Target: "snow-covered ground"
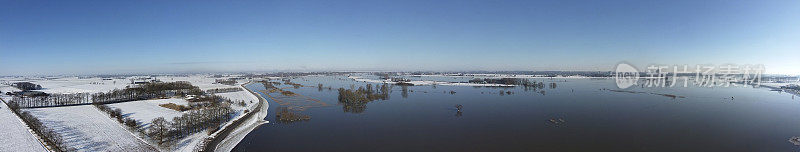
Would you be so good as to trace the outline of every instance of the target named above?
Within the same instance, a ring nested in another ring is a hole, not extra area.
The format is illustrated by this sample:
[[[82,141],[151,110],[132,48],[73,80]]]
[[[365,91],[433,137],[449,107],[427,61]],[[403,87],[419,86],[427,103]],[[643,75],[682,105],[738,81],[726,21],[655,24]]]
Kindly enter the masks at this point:
[[[52,128],[64,138],[67,145],[80,151],[152,151],[156,150],[138,137],[138,133],[133,133],[101,111],[90,105],[82,106],[32,109],[26,109],[43,122],[47,126]],[[100,78],[59,77],[43,78],[7,78],[0,78],[0,82],[7,84],[17,82],[31,82],[42,86],[41,91],[48,93],[88,93],[105,92],[115,89],[123,89],[130,86],[130,77],[123,79],[104,80]],[[145,100],[111,104],[107,106],[121,109],[124,116],[135,119],[141,122],[142,128],[147,128],[152,120],[158,117],[163,117],[169,121],[184,113],[162,107],[158,104],[173,103],[180,105],[189,105],[185,99],[173,98],[167,99]],[[234,85],[215,84],[215,79],[227,79],[235,76],[216,78],[209,75],[192,75],[190,76],[159,76],[154,78],[163,82],[188,81],[202,90],[239,87],[249,80],[240,80]],[[245,101],[246,107],[236,104],[231,105],[237,112],[235,117],[240,118],[246,108],[252,110],[259,102],[259,98],[247,91],[241,91],[215,94],[228,98],[234,102]],[[191,135],[177,142],[169,151],[191,151],[208,136],[207,132],[203,131]],[[20,91],[16,88],[6,85],[0,85],[0,91],[4,92]],[[9,124],[10,119],[5,118],[0,119],[3,124]],[[0,135],[11,134],[20,134],[16,132],[4,132]],[[15,142],[26,142],[25,139],[14,139]],[[10,99],[9,96],[0,95],[4,99]],[[17,118],[12,114],[6,118]],[[227,144],[237,145],[229,140]],[[6,151],[5,147],[1,147],[0,151]],[[30,145],[18,144],[23,147]],[[37,140],[34,144],[38,144]]]
[[[248,119],[243,122],[239,127],[234,130],[224,139],[222,141],[215,150],[222,151],[230,151],[248,134],[254,130],[254,129],[263,124],[270,123],[264,120],[268,114],[268,108],[269,106],[267,102],[265,102],[260,111]]]
[[[153,119],[160,117],[164,117],[167,121],[171,121],[175,117],[181,116],[184,112],[177,111],[159,106],[159,104],[174,103],[180,105],[188,105],[188,103],[185,99],[177,98],[173,98],[169,99],[164,99],[148,100],[136,101],[112,104],[108,104],[109,107],[121,109],[123,115],[141,122],[141,128],[145,129],[149,127]],[[203,131],[201,132],[195,133],[177,142],[172,148],[176,151],[192,151],[194,147],[207,137],[207,132]]]
[[[121,124],[110,118],[107,114],[100,111],[91,105],[78,106],[31,109],[25,109],[42,121],[44,125],[59,133],[62,137],[68,147],[74,148],[80,151],[157,151],[155,149],[141,140],[130,132]]]
[[[123,115],[141,121],[143,129],[149,127],[151,121],[158,117],[163,117],[170,122],[175,117],[180,116],[184,113],[159,106],[159,104],[172,103],[180,105],[188,105],[188,103],[185,99],[175,98],[169,99],[161,99],[136,101],[112,104],[107,105],[113,108],[121,108]],[[176,79],[163,80],[165,78],[158,78],[164,81],[168,82],[175,81],[188,81],[197,86],[205,86],[200,88],[204,90],[208,89],[239,87],[244,89],[242,91],[222,93],[215,94],[227,98],[235,102],[244,101],[247,105],[243,107],[233,103],[231,107],[237,111],[236,117],[240,117],[244,110],[254,108],[260,99],[246,90],[238,84],[234,86],[218,84],[209,84],[214,82],[214,79],[209,79],[202,77],[176,77]],[[176,142],[176,144],[169,150],[176,151],[191,151],[207,137],[208,137],[208,133],[205,131],[195,133]]]
[[[115,89],[124,89],[127,85],[132,87],[130,79],[133,78],[149,77],[147,76],[134,76],[123,79],[114,78],[110,80],[103,80],[103,78],[96,77],[90,78],[69,77],[47,78],[48,79],[40,78],[0,78],[0,81],[8,83],[21,82],[29,82],[43,86],[42,87],[41,91],[48,93],[87,93],[106,92]],[[209,75],[193,75],[189,76],[163,76],[153,77],[156,79],[164,82],[187,81],[203,90],[219,88],[229,88],[234,86],[214,83],[216,79],[222,79],[233,78],[233,76],[229,77],[214,78]],[[244,80],[240,80],[238,84],[241,84],[248,81]]]
[[[208,135],[207,131],[200,131],[202,132],[195,133],[191,135],[184,138],[177,142],[173,148],[173,151],[186,152],[191,152],[195,150],[195,149]]]
[[[123,116],[137,120],[141,122],[142,128],[148,128],[153,119],[160,117],[162,117],[169,121],[170,121],[175,117],[180,116],[183,114],[182,112],[166,108],[159,106],[161,104],[173,103],[179,105],[183,105],[188,106],[188,102],[184,99],[176,98],[169,99],[165,99],[147,100],[127,102],[111,104],[107,104],[109,107],[121,109]]]
[[[222,84],[215,84],[215,80],[218,79],[227,79],[232,77],[230,77],[214,78],[209,75],[192,75],[190,76],[185,77],[173,76],[167,76],[155,77],[159,80],[166,82],[185,81],[189,82],[193,85],[198,86],[201,90],[205,90],[221,88],[229,88],[237,86],[240,84],[247,82],[246,80],[242,80],[238,81],[237,85],[232,85],[234,86]]]
[[[259,111],[246,120],[239,126],[235,129],[218,144],[216,148],[217,151],[231,151],[245,136],[251,132],[256,128],[261,125],[269,122],[264,120],[268,114],[269,105],[266,99],[262,96],[256,96],[254,92],[247,91],[245,87],[245,93],[252,95],[250,96],[256,99],[255,104],[250,104],[248,109],[254,108],[251,106],[256,106],[261,101],[263,105]],[[236,118],[237,119],[243,118],[241,115]]]
[[[0,92],[3,92],[0,94],[0,98],[1,98],[6,101],[12,100],[10,99],[13,97],[5,95],[6,92],[13,92],[20,91],[20,90],[14,87],[6,85],[0,85]]]
[[[115,89],[122,89],[129,85],[130,81],[126,79],[120,79],[104,80],[101,78],[84,78],[86,79],[75,77],[63,77],[65,78],[47,79],[12,79],[4,80],[11,83],[16,82],[29,82],[43,86],[40,91],[48,93],[84,93],[86,92],[91,93],[100,92],[104,92]]]
[[[46,152],[46,149],[39,141],[29,130],[26,126],[4,103],[0,103],[0,124],[2,124],[2,131],[0,131],[0,151],[17,152],[29,151],[34,152]]]
[[[243,91],[220,93],[215,94],[229,99],[235,103],[240,102],[238,101],[243,101],[245,102],[247,106],[243,107],[237,104],[233,104],[230,106],[236,110],[244,110],[244,108],[250,109],[254,107],[257,103],[259,101],[257,97],[247,91],[243,90]]]

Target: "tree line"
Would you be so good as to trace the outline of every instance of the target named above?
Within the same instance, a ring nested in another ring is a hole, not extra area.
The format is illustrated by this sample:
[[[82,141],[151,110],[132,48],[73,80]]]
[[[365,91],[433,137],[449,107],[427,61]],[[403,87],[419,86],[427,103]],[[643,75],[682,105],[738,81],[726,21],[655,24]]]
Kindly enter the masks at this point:
[[[58,152],[67,151],[75,151],[75,149],[69,148],[65,145],[64,140],[61,136],[52,129],[46,126],[37,118],[28,112],[20,110],[20,106],[17,104],[12,102],[7,104],[12,112],[18,116],[22,119],[24,123],[26,123],[35,134],[39,135],[44,143],[49,146],[50,150]]]
[[[151,83],[132,88],[128,87],[124,89],[115,89],[108,92],[103,92],[91,94],[87,93],[67,94],[50,94],[46,96],[29,97],[21,96],[14,96],[10,102],[14,102],[24,108],[50,106],[59,106],[80,104],[101,103],[113,103],[139,100],[143,100],[161,97],[167,97],[193,95],[201,95],[205,93],[197,87],[192,85],[188,82],[182,81],[176,82],[167,82]]]
[[[206,90],[207,93],[219,93],[236,92],[241,91],[244,89],[237,87],[233,87],[231,88],[219,88]]]
[[[150,138],[156,141],[161,145],[164,143],[173,142],[195,133],[207,130],[209,134],[214,132],[224,125],[225,123],[233,118],[234,110],[228,106],[220,104],[220,106],[210,106],[187,112],[180,116],[173,118],[171,122],[162,117],[157,118],[151,121],[151,127],[146,131],[146,135]]]
[[[32,107],[53,106],[66,105],[79,104],[83,104],[92,103],[90,99],[90,93],[77,93],[75,94],[50,94],[46,96],[37,96],[33,97],[17,96],[12,97],[11,102],[15,103],[21,107],[25,108]]]

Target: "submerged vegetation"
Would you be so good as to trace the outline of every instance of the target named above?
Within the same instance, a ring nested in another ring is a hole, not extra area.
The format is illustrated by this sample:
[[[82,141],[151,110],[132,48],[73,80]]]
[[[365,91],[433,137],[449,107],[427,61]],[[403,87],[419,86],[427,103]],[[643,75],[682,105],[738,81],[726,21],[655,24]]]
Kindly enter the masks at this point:
[[[178,105],[174,103],[166,103],[164,104],[159,104],[159,106],[170,109],[177,111],[183,112],[184,111],[190,110],[191,108],[186,106],[180,105]]]
[[[279,107],[277,111],[276,112],[276,119],[280,122],[286,122],[305,121],[309,120],[312,118],[308,115],[302,114],[290,109],[286,107]]]
[[[606,88],[600,90],[606,90],[614,92],[632,93],[637,94],[649,94],[663,96],[668,97],[673,99],[680,98],[686,98],[685,96],[681,96],[670,94],[656,93],[652,93],[636,91],[619,90],[609,89],[604,89]]]
[[[387,100],[389,97],[389,86],[385,83],[373,90],[372,84],[367,84],[366,87],[359,87],[357,90],[340,88],[338,90],[338,102],[343,105],[343,109],[345,112],[358,113],[362,113],[366,108],[366,104],[372,101],[377,100]]]

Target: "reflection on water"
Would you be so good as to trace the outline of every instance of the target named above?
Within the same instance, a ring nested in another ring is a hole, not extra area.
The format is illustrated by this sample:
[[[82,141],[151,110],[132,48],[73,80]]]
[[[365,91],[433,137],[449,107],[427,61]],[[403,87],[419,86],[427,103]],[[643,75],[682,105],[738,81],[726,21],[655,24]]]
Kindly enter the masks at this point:
[[[313,87],[295,87],[284,84],[274,86],[299,95],[285,98],[277,91],[271,93],[267,88],[262,92],[270,103],[270,112],[278,110],[276,106],[290,107],[294,105],[305,107],[317,101],[296,99],[307,97],[332,106],[318,106],[297,112],[313,117],[313,121],[300,121],[296,123],[272,123],[260,126],[245,137],[233,151],[594,151],[598,150],[609,151],[791,151],[800,149],[789,141],[800,141],[800,128],[800,120],[797,115],[800,111],[800,103],[789,94],[774,92],[761,88],[715,88],[699,87],[677,88],[644,88],[636,87],[614,91],[603,89],[616,87],[612,79],[571,79],[567,81],[556,79],[535,79],[536,85],[515,87],[415,86],[397,87],[375,83],[357,82],[342,76],[318,76],[291,80],[292,83]],[[467,81],[471,78],[460,78],[453,81]],[[404,98],[388,98],[397,94]],[[453,78],[435,78],[447,81]]]
[[[259,91],[268,97],[267,98],[271,101],[277,103],[275,110],[274,110],[276,122],[283,123],[288,123],[300,121],[307,121],[311,119],[311,115],[300,113],[308,108],[323,107],[329,106],[328,104],[319,100],[305,96],[301,94],[286,90],[290,87],[281,87],[287,85],[291,86],[290,88],[298,89],[305,86],[301,84],[291,82],[291,79],[282,79],[283,83],[266,80],[260,82],[264,87],[264,89]],[[318,88],[323,88],[320,84]]]
[[[401,94],[402,98],[407,98],[408,96],[408,86],[406,85],[401,85]]]

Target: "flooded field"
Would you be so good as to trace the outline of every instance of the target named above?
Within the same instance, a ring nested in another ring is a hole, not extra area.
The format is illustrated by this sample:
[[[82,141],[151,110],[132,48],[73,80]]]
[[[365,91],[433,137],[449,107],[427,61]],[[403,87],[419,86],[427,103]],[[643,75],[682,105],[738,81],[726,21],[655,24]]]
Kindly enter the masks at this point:
[[[247,86],[269,100],[269,114],[267,118],[271,123],[261,125],[245,137],[232,151],[594,151],[598,150],[609,151],[796,151],[800,149],[788,140],[800,135],[800,99],[790,94],[771,91],[765,88],[739,87],[677,87],[658,88],[634,87],[626,89],[617,89],[613,79],[558,79],[538,78],[529,80],[548,84],[543,87],[485,87],[430,85],[414,86],[386,85],[379,83],[358,82],[345,76],[306,76],[283,80],[273,80]],[[473,77],[407,77],[407,79],[458,82],[467,82]]]

